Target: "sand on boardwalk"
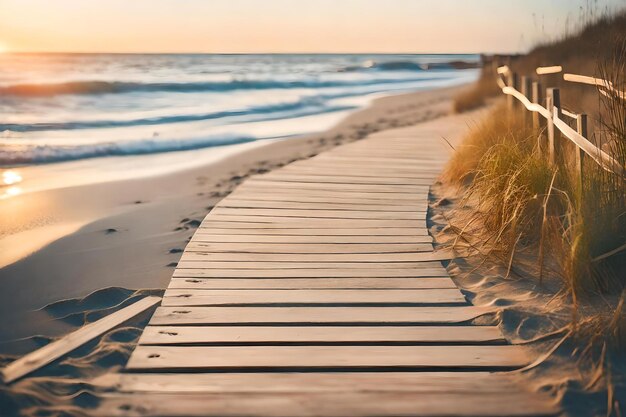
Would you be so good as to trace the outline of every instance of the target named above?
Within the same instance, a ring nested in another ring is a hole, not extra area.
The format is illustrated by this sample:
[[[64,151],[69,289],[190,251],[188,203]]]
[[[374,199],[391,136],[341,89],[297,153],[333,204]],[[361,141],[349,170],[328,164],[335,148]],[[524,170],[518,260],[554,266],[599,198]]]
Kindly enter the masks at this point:
[[[374,131],[414,124],[450,113],[451,100],[461,87],[440,89],[385,97],[374,100],[371,106],[353,113],[333,128],[325,132],[264,144],[256,144],[252,148],[207,164],[198,163],[199,151],[188,151],[177,155],[187,155],[194,167],[163,175],[28,193],[3,202],[9,214],[0,219],[0,243],[23,252],[14,254],[21,257],[30,250],[37,233],[54,240],[42,248],[20,260],[0,269],[0,280],[3,289],[0,294],[0,352],[19,353],[30,350],[36,346],[30,336],[40,334],[48,336],[66,333],[77,323],[56,319],[62,315],[50,307],[41,311],[34,311],[59,300],[80,298],[99,290],[73,312],[102,309],[116,305],[132,292],[124,289],[164,289],[186,243],[209,210],[247,176],[267,171],[298,159],[307,158],[334,146],[361,138]],[[28,338],[18,343],[2,343],[16,338]],[[149,155],[156,163],[163,155]],[[97,164],[99,160],[90,160],[90,164]]]

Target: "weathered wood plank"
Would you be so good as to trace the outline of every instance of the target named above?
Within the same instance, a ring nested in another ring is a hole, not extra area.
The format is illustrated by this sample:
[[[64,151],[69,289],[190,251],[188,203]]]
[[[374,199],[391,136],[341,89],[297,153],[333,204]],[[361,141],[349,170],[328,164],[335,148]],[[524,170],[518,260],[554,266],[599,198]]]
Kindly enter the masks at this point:
[[[233,235],[237,234],[246,235],[255,234],[253,235],[302,236],[389,236],[393,237],[400,236],[429,236],[427,228],[401,228],[395,227],[385,228],[367,227],[355,229],[356,228],[330,227],[308,227],[265,224],[263,225],[249,223],[248,226],[231,222],[215,221],[208,219],[202,223],[201,227],[197,230],[196,234],[226,234]]]
[[[327,183],[301,182],[291,181],[287,182],[257,179],[253,177],[238,187],[240,191],[251,189],[257,189],[261,187],[276,189],[280,188],[285,189],[296,189],[304,191],[309,190],[320,190],[350,192],[363,192],[368,191],[382,193],[413,193],[411,194],[427,193],[429,189],[429,185],[383,185],[361,184],[341,184]]]
[[[427,211],[427,204],[423,204],[387,205],[380,204],[376,205],[360,203],[334,203],[322,201],[310,202],[282,201],[274,199],[250,200],[232,198],[228,198],[219,202],[215,207],[234,208],[295,209],[301,210],[318,211],[336,210],[347,211],[366,211],[375,213],[382,212],[407,212],[412,213]]]
[[[363,210],[371,210],[375,211],[388,209],[398,211],[414,210],[421,211],[427,209],[428,205],[426,201],[415,199],[407,199],[392,201],[388,198],[382,199],[359,197],[351,197],[343,195],[296,195],[289,193],[274,193],[249,193],[233,194],[228,198],[220,201],[216,206],[227,205],[231,202],[236,203],[243,202],[255,204],[255,207],[265,207],[265,204],[274,204],[270,207],[280,204],[307,204],[307,208],[338,209],[345,209],[357,205]]]
[[[188,264],[194,262],[292,262],[303,263],[307,262],[316,263],[320,262],[357,263],[386,263],[378,266],[383,267],[393,267],[393,263],[422,262],[440,261],[454,258],[455,254],[451,251],[441,250],[434,252],[381,253],[284,253],[220,252],[202,252],[198,251],[190,252],[186,252],[181,258],[180,264]]]
[[[347,175],[352,176],[357,176],[361,178],[369,178],[376,179],[380,178],[389,179],[398,179],[410,180],[415,179],[419,180],[428,179],[432,182],[432,179],[440,175],[440,170],[436,169],[431,170],[421,169],[416,169],[412,170],[406,169],[381,169],[371,168],[373,169],[359,168],[356,166],[338,168],[329,164],[325,166],[316,166],[313,168],[297,167],[293,167],[284,168],[276,172],[277,176],[282,173],[301,176],[306,175],[311,175],[323,177],[339,177]]]
[[[352,219],[388,220],[426,220],[426,211],[399,211],[401,212],[387,211],[349,210],[327,210],[319,209],[315,210],[307,209],[295,209],[291,208],[287,209],[274,207],[275,208],[226,207],[219,206],[212,210],[212,217],[217,216],[256,216],[265,217],[265,216],[277,218],[288,217],[312,219],[319,218]]]
[[[331,161],[342,161],[361,164],[366,166],[370,163],[377,163],[388,164],[400,167],[404,166],[415,167],[441,167],[445,164],[445,160],[439,159],[428,160],[426,159],[419,159],[410,157],[408,158],[390,158],[371,156],[362,156],[356,155],[352,156],[340,155],[339,154],[333,155],[320,155],[320,160]]]
[[[365,326],[340,327],[336,326],[277,327],[255,326],[212,327],[200,326],[148,326],[144,330],[138,343],[142,345],[243,344],[328,343],[342,344],[359,343],[406,343],[417,344],[432,343],[485,344],[504,343],[505,340],[497,326],[399,326],[395,327]]]
[[[174,289],[291,289],[390,289],[394,288],[415,289],[440,288],[457,288],[451,278],[440,278],[430,277],[428,278],[280,278],[276,279],[256,278],[236,278],[224,279],[212,278],[208,279],[198,278],[173,278],[167,288]]]
[[[366,244],[377,245],[389,245],[389,246],[410,244],[420,248],[424,244],[431,244],[433,239],[429,236],[344,236],[339,235],[331,236],[303,235],[286,235],[248,234],[214,234],[203,229],[196,232],[193,236],[191,242],[198,243],[236,243],[251,244],[249,243],[308,245],[314,246],[318,244],[325,245],[333,244],[340,245],[362,245]]]
[[[288,372],[274,373],[147,373],[105,374],[90,381],[94,385],[122,392],[218,393],[305,393],[376,392],[443,393],[501,393],[520,389],[509,374],[477,371],[473,372],[390,372],[292,373]]]
[[[362,228],[391,228],[426,229],[426,220],[388,220],[366,219],[343,219],[339,218],[333,219],[307,218],[273,217],[268,216],[263,217],[214,215],[205,220],[200,227],[203,228],[209,227],[214,224],[220,224],[224,226],[228,223],[230,227],[249,228],[283,228],[287,227],[300,228],[335,228],[340,227],[357,229]]]
[[[1,373],[3,382],[8,383],[12,382],[48,364],[117,326],[152,307],[160,301],[160,297],[146,297],[97,321],[90,323],[59,339],[20,358],[6,366]]]
[[[421,190],[419,194],[400,192],[387,192],[361,191],[347,192],[340,190],[292,188],[290,187],[282,189],[277,187],[265,186],[260,185],[244,190],[237,188],[230,196],[233,198],[265,198],[269,200],[273,198],[279,199],[290,198],[302,199],[303,198],[323,198],[328,201],[335,201],[337,202],[369,199],[373,204],[378,202],[383,204],[398,203],[424,203],[426,194],[426,190]]]
[[[426,228],[425,212],[407,213],[395,215],[394,213],[377,215],[379,213],[365,212],[360,215],[350,211],[336,211],[336,213],[310,210],[310,215],[306,215],[306,211],[271,209],[256,209],[261,210],[258,215],[253,212],[255,209],[217,208],[208,221],[220,221],[250,223],[268,223],[277,225],[299,227],[308,224],[327,226],[342,224],[352,228],[371,227],[415,227]]]
[[[218,370],[251,368],[255,369],[270,368],[275,369],[338,368],[345,369],[398,368],[402,369],[437,368],[452,369],[465,368],[510,369],[528,365],[530,361],[525,349],[519,346],[503,345],[454,346],[450,345],[438,346],[247,346],[243,347],[231,346],[226,347],[220,346],[201,347],[147,346],[141,345],[136,348],[127,365],[128,370],[152,370],[169,369]]]
[[[413,175],[417,175],[434,173],[438,173],[442,170],[440,166],[434,166],[430,167],[410,165],[400,166],[396,166],[392,164],[381,163],[377,164],[366,164],[347,162],[332,161],[317,159],[314,164],[309,161],[299,161],[283,167],[279,170],[285,172],[312,173],[318,175],[333,175],[337,174],[341,175],[347,172],[352,176],[354,172],[363,173],[369,176],[380,174],[395,174],[400,175],[404,174]]]
[[[373,305],[394,304],[458,304],[463,305],[468,303],[465,298],[458,289],[419,289],[415,290],[401,289],[386,289],[382,290],[374,289],[366,290],[326,289],[244,290],[215,290],[193,289],[167,289],[162,300],[162,306],[210,306],[225,305],[229,306],[242,305],[284,305],[299,304],[303,305],[326,304],[354,305],[365,304]]]
[[[411,278],[432,277],[448,277],[448,272],[442,267],[432,267],[420,269],[412,268],[358,268],[346,268],[342,269],[330,268],[313,268],[253,269],[219,269],[197,268],[186,268],[178,267],[174,272],[173,277],[206,278],[317,278],[374,278],[397,277]]]
[[[162,394],[150,393],[128,396],[111,394],[103,396],[103,401],[92,415],[111,417],[147,417],[151,416],[170,417],[249,416],[290,417],[295,416],[314,417],[334,417],[338,416],[365,417],[379,416],[384,417],[412,416],[417,417],[447,417],[451,416],[472,417],[497,417],[552,416],[558,414],[558,409],[530,394],[513,390],[499,395],[474,393],[428,393],[428,395],[416,395],[412,393],[385,392],[381,393],[359,392],[342,393],[247,394]]]
[[[224,252],[257,253],[300,254],[310,254],[314,253],[323,254],[333,253],[358,254],[396,253],[433,252],[432,244],[428,243],[418,244],[389,244],[385,243],[381,244],[373,244],[369,243],[363,244],[311,243],[283,243],[279,244],[273,243],[219,243],[199,242],[192,240],[187,246],[185,252]]]
[[[283,169],[291,169],[295,172],[299,171],[323,174],[327,172],[340,174],[348,172],[354,175],[358,175],[362,172],[375,174],[379,173],[384,174],[393,173],[413,175],[419,175],[423,173],[428,175],[433,174],[439,174],[442,170],[443,165],[438,163],[424,163],[424,162],[413,164],[407,163],[395,165],[383,162],[370,162],[366,163],[340,160],[336,160],[319,159],[312,165],[303,166],[305,165],[293,166],[287,166]]]
[[[411,324],[415,325],[428,324],[446,324],[466,322],[482,315],[494,312],[495,309],[470,306],[460,307],[309,307],[161,307],[157,309],[150,322],[151,325],[202,325],[287,324],[299,323],[304,324]]]
[[[444,268],[435,263],[427,261],[421,262],[392,262],[388,263],[370,262],[319,262],[313,261],[309,262],[271,261],[260,261],[256,260],[246,261],[242,260],[220,261],[204,260],[206,261],[182,261],[178,263],[178,268],[187,269],[206,269],[233,270],[237,269],[274,270],[287,269],[285,270],[304,269],[314,270],[317,269],[369,269],[373,270],[398,269],[404,268],[418,270],[422,269],[422,273],[431,273],[426,271],[440,271]]]
[[[307,183],[324,184],[328,183],[335,184],[360,184],[383,185],[389,185],[393,186],[400,185],[421,185],[428,186],[432,184],[432,178],[423,178],[381,177],[383,176],[372,177],[350,176],[348,171],[342,175],[332,176],[296,174],[292,174],[279,171],[273,174],[266,174],[262,176],[255,177],[255,180],[288,182]]]

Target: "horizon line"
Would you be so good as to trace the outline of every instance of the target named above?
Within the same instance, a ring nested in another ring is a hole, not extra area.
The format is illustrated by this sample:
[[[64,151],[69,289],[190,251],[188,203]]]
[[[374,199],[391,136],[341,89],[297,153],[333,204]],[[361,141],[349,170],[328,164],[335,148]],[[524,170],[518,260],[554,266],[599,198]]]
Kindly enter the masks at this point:
[[[95,52],[77,51],[24,51],[8,50],[0,53],[0,55],[17,54],[73,54],[94,55],[98,54],[119,55],[515,55],[523,52],[375,52],[377,51],[369,52],[169,52],[165,51],[161,52],[142,52],[136,51],[130,52],[115,52],[99,51]]]

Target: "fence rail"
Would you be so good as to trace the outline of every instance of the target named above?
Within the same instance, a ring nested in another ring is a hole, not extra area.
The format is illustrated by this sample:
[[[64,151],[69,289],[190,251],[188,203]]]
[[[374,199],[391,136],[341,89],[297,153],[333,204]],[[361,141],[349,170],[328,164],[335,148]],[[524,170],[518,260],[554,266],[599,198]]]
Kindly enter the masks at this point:
[[[564,136],[577,147],[576,158],[576,164],[581,183],[582,177],[583,157],[588,156],[604,169],[617,175],[625,176],[626,170],[619,162],[587,139],[587,115],[574,113],[563,109],[560,100],[560,91],[556,88],[547,88],[546,93],[546,108],[540,104],[540,83],[527,77],[522,77],[521,87],[523,91],[518,91],[519,83],[519,78],[507,65],[498,67],[496,80],[503,93],[509,97],[509,107],[514,108],[514,98],[523,105],[525,109],[533,113],[533,124],[534,128],[539,128],[539,115],[545,118],[548,136],[548,148],[550,161],[554,163],[560,150],[560,135]],[[603,94],[626,99],[626,93],[615,88],[610,81],[587,76],[572,74],[563,74],[563,80],[597,86]],[[558,66],[540,67],[536,69],[538,75],[562,73],[562,67]],[[562,118],[564,116],[575,119],[577,123],[576,131]],[[527,95],[532,92],[532,97],[528,99]],[[506,77],[507,83],[501,78]]]

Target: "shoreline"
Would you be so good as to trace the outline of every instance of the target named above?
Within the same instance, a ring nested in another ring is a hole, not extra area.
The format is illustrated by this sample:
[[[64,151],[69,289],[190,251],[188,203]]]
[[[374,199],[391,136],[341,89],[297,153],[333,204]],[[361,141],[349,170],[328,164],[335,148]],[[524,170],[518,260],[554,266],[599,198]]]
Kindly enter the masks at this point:
[[[388,96],[375,99],[368,107],[353,112],[332,128],[323,132],[258,145],[209,163],[163,175],[28,193],[9,201],[18,209],[28,207],[28,211],[17,214],[11,219],[34,225],[30,230],[42,230],[37,224],[51,218],[53,227],[73,226],[60,231],[68,234],[53,239],[40,249],[20,260],[0,269],[0,277],[6,288],[0,298],[0,312],[4,319],[0,324],[0,351],[7,351],[5,342],[38,334],[56,335],[67,331],[67,324],[46,320],[45,311],[32,312],[56,301],[83,297],[95,291],[110,288],[162,288],[168,283],[181,251],[199,223],[215,204],[249,175],[265,172],[295,160],[307,158],[329,148],[361,138],[375,131],[415,124],[449,114],[451,110],[451,99],[466,85]],[[6,230],[6,225],[0,224],[0,230]]]

